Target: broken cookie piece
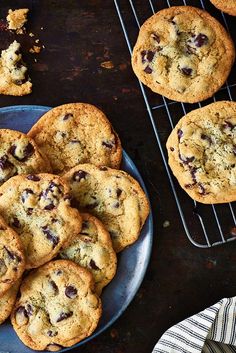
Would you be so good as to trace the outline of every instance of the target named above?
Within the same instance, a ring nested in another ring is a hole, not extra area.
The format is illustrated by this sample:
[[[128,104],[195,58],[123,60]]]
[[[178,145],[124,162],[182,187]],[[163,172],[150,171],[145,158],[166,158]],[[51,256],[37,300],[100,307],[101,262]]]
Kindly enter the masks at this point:
[[[8,27],[10,30],[14,30],[18,33],[16,34],[22,34],[23,32],[23,27],[24,25],[27,21],[27,15],[30,9],[24,8],[22,9],[13,10],[9,9],[7,19],[8,23]]]
[[[2,51],[0,59],[0,94],[18,96],[22,96],[31,93],[32,89],[32,84],[29,79],[27,73],[27,68],[22,60],[22,56],[20,53],[20,44],[15,40],[7,49]]]

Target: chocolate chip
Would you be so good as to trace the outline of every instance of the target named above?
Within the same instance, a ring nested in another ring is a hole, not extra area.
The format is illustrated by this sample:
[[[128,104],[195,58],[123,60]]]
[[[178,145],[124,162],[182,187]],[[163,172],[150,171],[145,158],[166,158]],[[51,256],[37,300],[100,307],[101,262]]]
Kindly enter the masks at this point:
[[[20,224],[19,220],[15,217],[13,217],[13,219],[11,223],[11,227],[12,226],[16,228],[20,228],[21,225]]]
[[[208,37],[204,34],[201,33],[197,35],[194,40],[194,45],[195,43],[196,47],[202,47],[202,46],[207,44],[208,42]]]
[[[171,146],[170,149],[173,153],[174,149],[173,146],[172,148]]]
[[[183,135],[183,131],[180,129],[178,129],[177,132],[178,139],[180,142],[180,140]]]
[[[152,62],[153,58],[155,54],[156,53],[150,50],[144,50],[142,51],[141,52],[142,63],[151,62]]]
[[[28,318],[28,315],[26,310],[24,306],[20,306],[16,309],[15,313],[18,314],[22,315],[26,318]]]
[[[97,201],[96,202],[89,204],[86,205],[86,209],[87,208],[91,210],[98,206],[99,204]]]
[[[68,286],[67,286],[65,290],[65,294],[68,298],[72,299],[76,297],[77,295],[77,290],[74,286],[70,285]]]
[[[119,198],[122,192],[123,191],[119,188],[116,189],[116,194],[118,198]]]
[[[73,117],[73,114],[69,113],[68,113],[64,115],[63,119],[64,121],[69,119],[69,118]]]
[[[30,143],[28,143],[24,149],[22,154],[24,155],[21,157],[19,157],[16,153],[16,145],[12,145],[8,150],[11,155],[17,160],[22,162],[26,161],[29,157],[31,157],[34,152],[34,148],[32,144]]]
[[[235,156],[236,154],[236,145],[233,145],[233,152]]]
[[[160,42],[160,36],[154,33],[152,33],[151,36],[151,38],[159,44]]]
[[[197,181],[196,179],[196,176],[197,168],[195,167],[191,167],[190,170],[190,174],[194,183],[195,185]]]
[[[56,270],[55,273],[56,275],[60,275],[64,273],[63,272],[62,270]]]
[[[90,267],[95,270],[99,270],[99,266],[98,268],[95,262],[93,262],[95,261],[91,259],[89,265],[90,263]]]
[[[19,80],[20,79],[12,81],[15,82],[13,83],[19,86],[23,84],[27,81],[27,79]]]
[[[44,207],[45,210],[51,210],[55,208],[55,205],[52,203],[49,204]]]
[[[228,128],[232,131],[235,127],[235,125],[234,125],[230,122],[229,121],[225,121],[225,124],[223,124],[223,128]]]
[[[184,164],[188,164],[192,162],[194,162],[192,161],[196,158],[194,156],[190,157],[183,157],[179,152],[179,158],[183,163]]]
[[[28,195],[30,195],[34,194],[33,190],[32,190],[28,188],[26,189],[22,192],[22,194],[21,199],[24,204],[25,202],[28,197]]]
[[[206,195],[206,190],[204,186],[203,187],[202,183],[198,183],[198,185],[200,189],[199,194],[204,195]]]
[[[112,149],[115,145],[116,144],[112,141],[107,141],[109,142],[102,141],[102,145],[110,149]]]
[[[50,280],[49,283],[53,290],[55,295],[59,293],[59,291],[58,287],[54,281],[52,280]]]
[[[73,314],[73,312],[71,311],[67,312],[61,312],[57,320],[55,321],[58,322],[59,322],[68,318],[72,316]]]
[[[26,309],[26,311],[29,316],[32,316],[33,312],[33,306],[32,308],[31,304],[27,304]]]
[[[205,134],[201,134],[201,139],[206,140],[209,142],[210,145],[212,142],[211,138],[209,136]]]
[[[9,169],[13,167],[14,167],[12,163],[10,162],[9,161],[7,155],[3,155],[0,159],[0,168],[3,170]]]
[[[45,234],[47,239],[51,242],[52,242],[53,246],[54,249],[56,246],[59,242],[59,237],[52,233],[52,232],[47,226],[43,226],[42,229],[43,233]]]
[[[99,170],[103,171],[107,171],[108,169],[108,168],[104,166],[100,166],[102,167],[99,167]]]
[[[28,208],[26,211],[27,215],[32,215],[33,211],[33,208]]]
[[[117,202],[113,204],[114,209],[115,208],[119,208],[120,205],[119,202]]]
[[[48,329],[47,334],[49,337],[54,337],[58,335],[58,332],[56,331],[49,330]]]
[[[6,251],[9,258],[14,261],[21,262],[22,259],[17,254],[13,252],[6,248],[8,247],[4,246],[5,251]]]
[[[28,175],[27,178],[29,180],[34,181],[37,182],[35,181],[40,181],[40,177],[36,175]]]
[[[190,76],[192,73],[192,69],[187,67],[182,67],[184,68],[181,68],[182,73],[187,76]]]
[[[144,70],[145,73],[150,74],[151,74],[153,70],[151,70],[153,69],[148,66],[146,66],[146,68]]]
[[[74,139],[70,141],[73,145],[74,144],[80,143],[80,141],[75,139]]]
[[[73,180],[79,182],[83,179],[85,179],[88,174],[88,173],[82,170],[80,170],[76,172],[73,174]]]

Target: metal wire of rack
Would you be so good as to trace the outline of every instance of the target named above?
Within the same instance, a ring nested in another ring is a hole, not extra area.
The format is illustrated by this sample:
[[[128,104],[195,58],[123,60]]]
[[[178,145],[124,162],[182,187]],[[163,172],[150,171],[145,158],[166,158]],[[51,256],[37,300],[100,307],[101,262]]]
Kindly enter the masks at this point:
[[[224,99],[227,100],[236,100],[236,84],[234,81],[226,83],[216,94],[212,99],[196,105],[191,105],[173,101],[161,96],[154,94],[144,87],[139,80],[140,87],[147,110],[148,116],[150,120],[164,165],[176,203],[185,232],[190,242],[197,247],[202,248],[207,248],[229,242],[236,239],[236,222],[235,211],[236,203],[231,203],[222,205],[204,205],[191,200],[179,186],[174,178],[168,166],[166,149],[165,147],[166,139],[178,120],[189,111],[210,103],[210,102]],[[135,44],[140,26],[146,19],[159,10],[165,7],[169,7],[173,5],[187,5],[200,7],[205,9],[205,1],[201,0],[147,0],[147,11],[143,12],[139,11],[140,1],[130,0],[125,0],[125,5],[129,4],[129,8],[128,13],[123,7],[124,1],[120,0],[114,0],[115,6],[129,51],[130,55],[132,54],[132,48]],[[218,18],[229,32],[229,26],[227,18],[225,14],[213,9],[213,5],[210,11],[215,13],[212,15]],[[162,131],[167,131],[165,135]],[[232,77],[236,75],[231,74]]]

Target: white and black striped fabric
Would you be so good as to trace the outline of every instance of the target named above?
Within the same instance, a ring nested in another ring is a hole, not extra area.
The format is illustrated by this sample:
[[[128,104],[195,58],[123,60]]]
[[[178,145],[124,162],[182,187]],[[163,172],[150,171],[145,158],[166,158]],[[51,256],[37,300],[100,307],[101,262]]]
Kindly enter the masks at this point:
[[[236,297],[231,298],[226,298],[219,301],[218,303],[191,317],[186,319],[172,327],[165,332],[154,348],[152,353],[236,353]]]

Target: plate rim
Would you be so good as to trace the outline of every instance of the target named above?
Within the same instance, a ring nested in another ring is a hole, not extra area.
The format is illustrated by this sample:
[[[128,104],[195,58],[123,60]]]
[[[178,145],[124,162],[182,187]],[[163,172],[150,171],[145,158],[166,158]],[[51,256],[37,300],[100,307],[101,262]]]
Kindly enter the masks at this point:
[[[139,170],[136,165],[123,148],[122,149],[122,153],[126,160],[130,165],[135,167],[135,171],[140,179],[139,181],[147,197],[149,204],[150,208],[150,212],[145,224],[148,228],[150,234],[149,239],[149,245],[145,261],[144,268],[142,275],[139,279],[136,285],[135,289],[127,302],[116,314],[112,319],[108,321],[105,325],[96,331],[90,336],[86,338],[74,345],[70,347],[65,347],[58,352],[63,352],[68,351],[81,346],[87,343],[105,331],[117,321],[125,311],[132,302],[140,287],[143,281],[147,271],[150,261],[152,252],[153,242],[153,233],[154,228],[153,223],[153,214],[149,194],[141,174],[140,174]],[[40,111],[44,110],[44,112],[48,111],[54,107],[43,105],[32,105],[15,105],[0,107],[0,113],[6,113],[11,111],[32,110],[36,111]],[[31,348],[27,347],[33,351]],[[1,118],[0,121],[1,124]]]

